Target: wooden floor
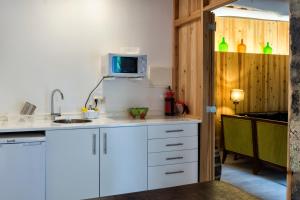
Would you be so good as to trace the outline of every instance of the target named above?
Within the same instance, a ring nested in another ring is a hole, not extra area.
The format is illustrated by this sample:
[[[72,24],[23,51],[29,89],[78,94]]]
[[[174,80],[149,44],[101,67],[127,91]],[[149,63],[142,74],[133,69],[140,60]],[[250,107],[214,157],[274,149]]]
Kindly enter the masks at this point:
[[[92,200],[255,200],[259,199],[227,183],[221,182],[215,181],[217,182],[202,183],[190,185],[171,188],[156,190],[142,192],[117,196],[109,197],[94,199]]]

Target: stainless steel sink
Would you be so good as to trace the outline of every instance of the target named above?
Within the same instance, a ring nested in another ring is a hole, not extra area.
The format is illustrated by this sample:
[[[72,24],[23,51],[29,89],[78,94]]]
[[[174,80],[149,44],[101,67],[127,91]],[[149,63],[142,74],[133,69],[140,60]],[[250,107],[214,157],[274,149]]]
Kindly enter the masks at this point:
[[[67,124],[82,123],[88,123],[92,122],[92,120],[84,119],[62,119],[58,120],[55,120],[52,122],[56,123]]]

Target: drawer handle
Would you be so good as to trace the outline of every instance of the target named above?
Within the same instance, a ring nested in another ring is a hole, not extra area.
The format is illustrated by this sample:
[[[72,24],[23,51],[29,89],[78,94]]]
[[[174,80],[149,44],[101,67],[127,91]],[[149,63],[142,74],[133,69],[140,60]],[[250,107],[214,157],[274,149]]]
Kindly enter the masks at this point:
[[[181,171],[167,172],[166,171],[165,175],[180,174],[185,172],[181,170]]]
[[[183,157],[169,157],[171,158],[166,158],[167,162],[169,160],[179,160],[185,158]]]
[[[23,146],[37,146],[42,145],[42,142],[33,142],[29,143],[23,143]]]
[[[170,133],[183,132],[185,130],[180,129],[178,130],[166,130],[166,133]]]
[[[183,146],[185,144],[183,143],[176,143],[174,144],[167,144],[166,147],[180,146]]]

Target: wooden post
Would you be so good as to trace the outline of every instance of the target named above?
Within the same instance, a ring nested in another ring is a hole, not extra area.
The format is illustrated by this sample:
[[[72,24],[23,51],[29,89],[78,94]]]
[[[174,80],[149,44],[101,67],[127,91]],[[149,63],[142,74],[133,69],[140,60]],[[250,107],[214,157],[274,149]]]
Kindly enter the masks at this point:
[[[201,152],[200,157],[206,158],[206,162],[204,161],[200,162],[200,173],[201,181],[209,181],[214,179],[214,162],[215,140],[215,113],[211,113],[207,112],[206,107],[215,105],[214,90],[214,36],[214,30],[211,30],[207,27],[214,23],[214,15],[210,12],[203,12],[202,19],[202,24],[203,34],[201,35],[202,51],[203,83],[203,109],[202,120],[201,139],[201,146],[200,144]]]

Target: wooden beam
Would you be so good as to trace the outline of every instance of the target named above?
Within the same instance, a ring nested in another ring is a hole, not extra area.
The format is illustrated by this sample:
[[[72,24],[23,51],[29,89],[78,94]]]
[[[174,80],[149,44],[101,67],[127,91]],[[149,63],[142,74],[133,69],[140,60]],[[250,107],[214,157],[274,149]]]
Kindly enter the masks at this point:
[[[174,23],[175,28],[176,27],[179,27],[192,22],[197,20],[201,18],[201,10],[196,10],[198,11],[193,12],[190,16],[182,18],[176,19]]]
[[[179,37],[178,31],[175,27],[173,30],[173,52],[172,75],[172,87],[174,91],[178,91],[178,79],[179,73],[178,69],[179,57],[178,47]],[[176,19],[179,17],[179,0],[173,0],[173,23],[175,24]],[[178,97],[178,92],[176,92],[176,96]]]
[[[205,6],[204,6],[203,10],[206,11],[211,11],[217,8],[219,8],[226,5],[236,1],[237,0],[211,0],[209,4]]]

